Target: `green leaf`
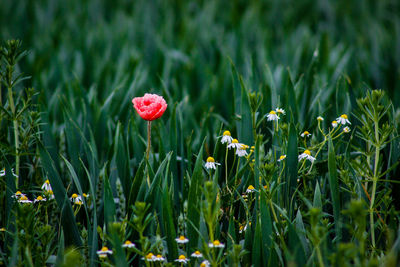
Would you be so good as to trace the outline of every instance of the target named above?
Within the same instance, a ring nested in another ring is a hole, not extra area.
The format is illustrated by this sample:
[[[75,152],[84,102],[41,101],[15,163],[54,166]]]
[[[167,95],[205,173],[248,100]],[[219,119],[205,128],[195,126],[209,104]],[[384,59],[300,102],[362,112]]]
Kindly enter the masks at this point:
[[[105,224],[108,230],[108,228],[110,223],[115,221],[116,215],[116,210],[113,196],[110,184],[108,177],[104,177],[104,198],[103,196],[104,204],[104,218]]]
[[[321,208],[320,209],[322,212],[322,202],[320,189],[318,181],[317,180],[315,187],[313,203],[313,207]]]
[[[265,266],[263,265],[262,252],[262,239],[261,234],[262,236],[261,229],[260,221],[258,218],[257,220],[254,235],[253,241],[252,252],[252,261],[253,265],[257,267],[260,266]]]
[[[294,124],[293,119],[291,115],[292,119],[289,126],[289,135],[287,153],[287,167],[285,173],[285,178],[286,184],[284,197],[285,201],[285,206],[289,211],[289,218],[292,218],[293,212],[290,202],[292,198],[296,188],[297,184],[297,177],[298,159],[297,136],[297,131]]]
[[[333,209],[333,213],[335,224],[336,240],[334,241],[339,242],[341,239],[341,233],[340,202],[339,187],[338,182],[336,162],[336,155],[334,149],[333,143],[331,137],[329,137],[328,150],[328,168],[329,174],[328,178],[329,182],[332,201]]]
[[[174,225],[172,204],[171,201],[167,186],[165,186],[163,191],[162,202],[163,223],[164,227],[163,227],[165,231],[164,236],[166,236],[167,245],[168,249],[168,257],[169,261],[172,261],[178,257],[178,253],[177,244],[175,240],[176,236],[175,226]]]

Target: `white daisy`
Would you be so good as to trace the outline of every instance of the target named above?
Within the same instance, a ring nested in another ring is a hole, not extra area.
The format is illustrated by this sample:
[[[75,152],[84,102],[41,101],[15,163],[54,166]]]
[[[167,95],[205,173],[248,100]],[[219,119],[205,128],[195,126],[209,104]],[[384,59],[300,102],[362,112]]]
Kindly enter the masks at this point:
[[[311,156],[311,152],[309,150],[305,150],[302,154],[298,156],[298,160],[301,161],[302,159],[306,159],[311,161],[312,163],[315,159],[315,158]]]
[[[165,259],[162,255],[158,254],[158,255],[154,257],[153,261],[160,261],[160,262],[165,260]]]
[[[237,147],[236,154],[237,155],[240,157],[247,156],[248,154],[246,150],[248,147],[247,145],[241,144],[241,145],[238,149]]]
[[[320,116],[318,116],[317,119],[319,122],[324,121],[324,118]]]
[[[276,113],[278,113],[284,115],[285,115],[285,113],[284,109],[278,108],[275,109]]]
[[[24,194],[22,194],[21,191],[17,191],[13,196],[12,194],[12,198],[18,199],[26,195]]]
[[[109,255],[108,254],[110,255],[113,254],[113,251],[108,249],[107,247],[103,247],[102,249],[97,251],[98,256],[101,258],[105,258]]]
[[[32,201],[28,199],[24,194],[23,196],[21,196],[18,200],[18,202],[23,203],[32,203]]]
[[[47,201],[47,199],[42,197],[43,196],[38,196],[34,201],[34,203],[38,202]]]
[[[208,157],[205,164],[205,168],[208,169],[216,169],[216,165],[222,165],[219,163],[215,162],[214,158],[212,157]]]
[[[350,124],[351,124],[349,120],[348,121],[348,116],[346,114],[342,114],[341,116],[336,119],[337,122],[343,125]]]
[[[304,137],[302,138],[306,137],[310,137],[311,135],[312,134],[307,131],[303,131],[305,132],[301,133],[301,137]]]
[[[271,110],[267,116],[267,121],[275,121],[279,120],[279,117],[276,113],[276,112],[272,110],[272,112]]]
[[[276,161],[280,162],[283,161],[286,157],[286,155],[281,155],[279,159]]]
[[[48,191],[52,191],[52,188],[48,179],[43,183],[43,184],[41,188],[43,190]]]
[[[224,131],[223,135],[221,139],[221,143],[223,144],[228,143],[228,145],[232,143],[233,139],[231,136],[231,135],[230,131]]]
[[[70,199],[73,203],[75,205],[82,205],[83,203],[82,197],[79,195],[75,193],[73,194],[72,195]]]
[[[350,131],[350,127],[347,126],[343,128],[343,132],[345,133],[349,133]]]
[[[332,121],[331,125],[332,125],[333,128],[336,128],[338,126],[338,122],[336,121]]]
[[[203,260],[205,261],[201,262],[200,267],[209,267],[210,266],[210,262],[207,260]]]
[[[155,261],[156,257],[153,253],[149,253],[143,258],[141,259],[145,259],[143,260],[151,262],[154,261]]]
[[[240,148],[242,144],[238,142],[238,141],[237,139],[233,139],[232,141],[228,146],[229,149],[233,148],[237,148],[236,149]]]
[[[175,259],[176,262],[185,263],[185,264],[190,260],[184,256],[186,255],[181,255],[177,258],[179,259]]]
[[[128,240],[126,241],[125,242],[122,246],[122,247],[127,248],[134,248],[135,246],[135,244]]]
[[[213,241],[214,242],[208,244],[209,247],[212,248],[224,248],[225,245],[218,240],[217,240]]]
[[[253,185],[249,185],[246,191],[246,193],[251,193],[256,191]]]
[[[195,252],[191,254],[191,257],[199,258],[204,256],[202,254],[201,252],[197,250],[196,252],[195,250]]]
[[[0,177],[2,177],[6,175],[5,168],[3,168],[0,172]],[[12,175],[16,177],[19,177],[14,173],[14,169],[11,169]]]
[[[178,244],[184,244],[188,242],[189,242],[189,238],[188,240],[185,236],[181,235],[180,237],[175,239]]]

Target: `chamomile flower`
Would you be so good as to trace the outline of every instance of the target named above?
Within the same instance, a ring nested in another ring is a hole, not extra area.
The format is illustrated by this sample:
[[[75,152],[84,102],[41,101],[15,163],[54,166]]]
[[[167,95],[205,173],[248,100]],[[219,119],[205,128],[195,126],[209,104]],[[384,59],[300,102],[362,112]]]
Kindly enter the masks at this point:
[[[279,117],[276,112],[272,110],[272,112],[271,110],[267,116],[267,121],[278,121],[279,119]]]
[[[247,229],[247,224],[243,224],[245,225],[240,225],[239,229],[239,233],[242,233],[246,231]]]
[[[214,158],[212,157],[208,157],[205,164],[205,168],[208,169],[216,169],[216,165],[222,165],[219,163],[215,162]]]
[[[279,162],[283,161],[286,157],[286,155],[281,155],[277,161]]]
[[[305,150],[302,154],[298,156],[298,160],[301,161],[302,159],[306,159],[312,162],[316,159],[315,158],[311,156],[311,152],[309,150]]]
[[[24,194],[23,196],[21,196],[18,200],[18,202],[23,203],[32,203],[32,201],[28,199]]]
[[[237,139],[233,139],[231,143],[228,145],[228,149],[235,148],[237,149],[241,147],[242,144],[238,142],[238,141]]]
[[[178,262],[186,264],[189,260],[189,259],[184,256],[186,255],[181,255],[177,258],[179,259],[175,259],[176,262]]]
[[[336,119],[337,122],[343,125],[350,124],[351,124],[349,120],[348,121],[348,116],[346,114],[342,114],[341,116]]]
[[[319,117],[318,115],[317,120],[320,122],[324,121],[324,118],[320,116]]]
[[[82,196],[85,198],[89,198],[90,194],[83,193]]]
[[[5,232],[6,230],[3,226],[1,229],[0,227],[0,232]]]
[[[203,257],[202,253],[200,251],[196,250],[195,252],[191,254],[191,257],[198,258]]]
[[[351,128],[347,126],[343,128],[343,132],[345,133],[349,133],[351,129],[349,129]]]
[[[210,262],[207,260],[203,260],[205,261],[201,262],[200,267],[209,267],[210,266]]]
[[[122,247],[127,248],[134,248],[135,246],[135,244],[128,240],[126,240],[124,244],[123,243]]]
[[[42,197],[43,196],[38,196],[34,201],[34,203],[39,202],[47,201],[47,199]]]
[[[331,125],[332,125],[333,128],[336,128],[338,126],[338,122],[336,121],[332,121]]]
[[[43,190],[48,191],[52,191],[52,188],[48,179],[43,183],[43,184],[41,188]]]
[[[141,259],[145,259],[143,260],[151,262],[154,261],[155,261],[156,256],[152,253],[149,253],[143,258]]]
[[[102,249],[97,251],[97,253],[100,258],[104,258],[109,257],[107,256],[113,254],[113,251],[108,249],[107,247],[102,247]]]
[[[83,203],[82,197],[79,195],[75,193],[73,194],[72,195],[70,199],[73,203],[75,205],[82,205]]]
[[[247,156],[248,154],[246,150],[248,147],[247,145],[241,144],[241,145],[238,149],[237,147],[236,154],[237,155],[240,157]]]
[[[250,193],[255,192],[255,189],[253,185],[249,185],[246,191],[246,193]]]
[[[310,137],[311,135],[312,134],[307,131],[303,131],[305,132],[301,133],[301,137],[305,138],[306,137]]]
[[[50,200],[55,198],[54,194],[52,190],[48,191],[44,194],[48,193],[46,194],[48,195]]]
[[[225,245],[218,240],[217,240],[213,241],[214,242],[208,244],[209,247],[212,248],[224,248]]]
[[[284,115],[285,115],[285,113],[284,109],[278,108],[275,109],[276,113],[278,113]]]
[[[221,139],[221,143],[223,144],[228,143],[228,145],[232,143],[233,139],[231,136],[231,135],[230,131],[225,131],[224,130],[223,135]]]
[[[17,191],[12,197],[16,199],[18,199],[26,195],[24,194],[22,194],[21,191]]]
[[[189,242],[189,238],[188,240],[185,236],[181,235],[180,237],[175,239],[178,244],[184,244],[188,242]]]
[[[158,254],[158,255],[154,257],[153,261],[160,261],[160,262],[165,260],[165,258],[160,254]]]
[[[0,172],[0,177],[2,177],[6,175],[5,168],[3,168]],[[12,175],[16,177],[19,177],[14,173],[14,169],[11,169]]]

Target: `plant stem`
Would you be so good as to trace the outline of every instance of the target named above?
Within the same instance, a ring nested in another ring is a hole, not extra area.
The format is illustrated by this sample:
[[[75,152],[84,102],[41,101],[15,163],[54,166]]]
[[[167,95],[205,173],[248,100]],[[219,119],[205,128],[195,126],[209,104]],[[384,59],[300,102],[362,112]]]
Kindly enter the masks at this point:
[[[147,126],[147,144],[146,157],[147,161],[149,159],[149,155],[151,146],[151,121],[148,121]]]
[[[20,163],[20,159],[18,149],[19,151],[19,131],[18,122],[16,116],[16,112],[13,97],[12,92],[12,88],[10,87],[8,87],[8,96],[9,100],[10,108],[12,112],[13,118],[14,133],[15,147],[16,167],[16,176],[17,174],[16,181],[16,188],[18,188],[19,171]]]
[[[316,247],[317,257],[318,257],[319,265],[320,267],[324,267],[324,264],[321,252],[319,245],[319,243]]]

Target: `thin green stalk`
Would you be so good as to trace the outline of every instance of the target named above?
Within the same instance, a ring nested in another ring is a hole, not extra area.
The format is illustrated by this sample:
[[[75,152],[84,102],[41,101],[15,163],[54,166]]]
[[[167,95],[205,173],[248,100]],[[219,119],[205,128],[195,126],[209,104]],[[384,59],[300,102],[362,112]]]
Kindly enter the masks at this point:
[[[149,159],[149,155],[151,146],[151,121],[148,121],[147,126],[147,145],[146,156],[147,160]]]
[[[20,159],[18,149],[19,151],[19,131],[18,122],[16,116],[16,112],[13,97],[12,92],[12,88],[10,87],[8,87],[8,94],[9,102],[13,117],[14,134],[16,162],[16,176],[17,174],[16,181],[16,188],[18,188],[19,171],[20,165]]]
[[[229,190],[228,183],[228,178],[227,165],[228,151],[228,147],[226,147],[225,162],[225,171],[226,185]]]
[[[319,243],[316,247],[317,257],[319,262],[319,266],[322,267],[324,267],[324,264],[321,252],[319,245]]]

